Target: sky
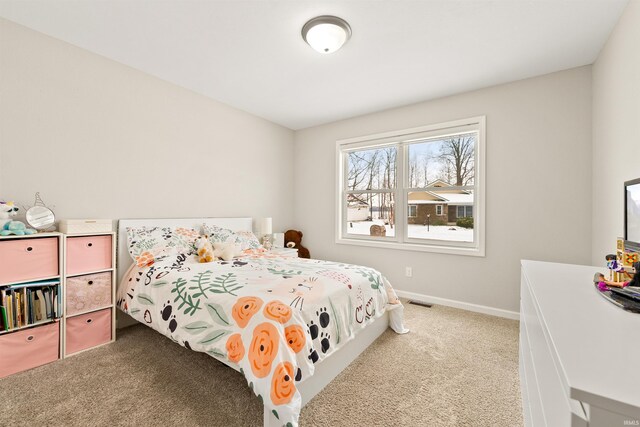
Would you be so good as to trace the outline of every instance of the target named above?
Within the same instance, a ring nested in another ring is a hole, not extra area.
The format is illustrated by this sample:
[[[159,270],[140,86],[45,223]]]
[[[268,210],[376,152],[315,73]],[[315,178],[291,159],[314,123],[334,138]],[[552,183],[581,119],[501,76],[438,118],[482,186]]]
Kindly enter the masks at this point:
[[[438,157],[442,151],[442,146],[445,139],[434,139],[426,142],[418,142],[409,144],[409,158],[417,160],[417,165],[414,185],[422,186],[426,185],[424,182],[424,162],[427,158],[427,182],[432,182],[439,178],[443,178],[443,166]],[[369,149],[367,150],[357,151],[358,155],[362,157],[367,158],[375,153],[376,149]],[[357,188],[360,189],[366,189],[366,179]],[[384,171],[381,165],[380,174]],[[380,188],[383,186],[379,185],[375,188]]]

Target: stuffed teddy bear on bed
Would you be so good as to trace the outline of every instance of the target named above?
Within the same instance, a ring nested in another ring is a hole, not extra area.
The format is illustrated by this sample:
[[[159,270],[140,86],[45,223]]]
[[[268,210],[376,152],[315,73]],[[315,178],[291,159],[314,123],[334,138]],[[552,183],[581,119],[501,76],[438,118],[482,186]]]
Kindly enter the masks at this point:
[[[294,230],[287,230],[284,237],[285,247],[290,248],[296,248],[298,251],[298,257],[310,259],[310,252],[306,247],[302,246],[301,242],[303,235],[302,231]]]

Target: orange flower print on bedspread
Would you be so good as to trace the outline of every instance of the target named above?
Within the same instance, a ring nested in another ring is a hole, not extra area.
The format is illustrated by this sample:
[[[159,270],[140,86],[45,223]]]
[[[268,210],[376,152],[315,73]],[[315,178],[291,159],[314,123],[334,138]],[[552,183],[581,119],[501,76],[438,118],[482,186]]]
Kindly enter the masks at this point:
[[[227,341],[226,346],[227,352],[227,356],[230,361],[234,363],[238,363],[243,357],[245,353],[245,351],[241,336],[241,335],[236,333],[230,336]]]
[[[237,300],[232,309],[232,316],[240,328],[244,328],[248,323],[252,317],[254,315],[259,311],[263,304],[263,301],[257,297],[250,297],[242,297]]]
[[[264,309],[264,316],[279,323],[283,324],[289,321],[291,317],[292,313],[290,306],[286,305],[279,301],[275,300],[270,302],[266,305]]]
[[[299,353],[304,347],[306,340],[305,334],[303,328],[298,325],[290,325],[285,328],[285,337],[288,345],[295,353]]]
[[[253,338],[249,349],[248,356],[249,363],[253,373],[258,378],[263,378],[269,375],[271,371],[271,366],[278,352],[278,340],[279,336],[277,328],[273,324],[265,322],[256,326],[253,332]]]
[[[138,267],[149,267],[153,265],[155,261],[154,255],[150,252],[146,251],[140,254],[136,259],[136,263]]]
[[[282,362],[276,366],[272,379],[271,390],[271,400],[275,406],[289,403],[292,399],[296,391],[293,374],[294,368],[290,362]]]
[[[199,234],[196,230],[192,229],[182,228],[180,227],[175,229],[175,234],[194,239],[194,240],[198,238]]]

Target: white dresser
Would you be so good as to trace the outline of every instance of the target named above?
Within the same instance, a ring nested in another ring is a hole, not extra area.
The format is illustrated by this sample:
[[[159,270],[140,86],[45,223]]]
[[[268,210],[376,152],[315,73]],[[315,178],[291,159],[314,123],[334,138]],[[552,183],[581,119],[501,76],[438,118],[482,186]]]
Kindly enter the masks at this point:
[[[600,297],[592,284],[594,273],[605,272],[606,268],[549,263],[523,260],[522,265],[521,287],[520,358],[520,376],[525,426],[587,426],[593,427],[640,426],[640,315],[623,311]]]

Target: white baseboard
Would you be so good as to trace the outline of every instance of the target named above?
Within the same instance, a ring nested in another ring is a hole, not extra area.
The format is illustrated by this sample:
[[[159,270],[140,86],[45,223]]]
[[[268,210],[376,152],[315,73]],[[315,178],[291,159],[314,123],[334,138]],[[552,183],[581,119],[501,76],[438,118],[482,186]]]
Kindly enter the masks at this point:
[[[395,289],[397,296],[431,304],[447,306],[465,310],[501,317],[516,320],[520,320],[520,314],[517,312],[501,309],[470,303],[453,300],[410,292]]]

